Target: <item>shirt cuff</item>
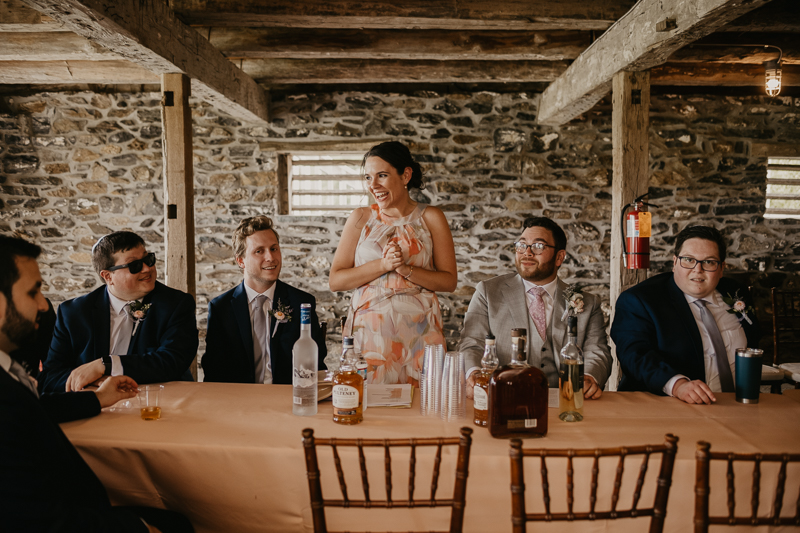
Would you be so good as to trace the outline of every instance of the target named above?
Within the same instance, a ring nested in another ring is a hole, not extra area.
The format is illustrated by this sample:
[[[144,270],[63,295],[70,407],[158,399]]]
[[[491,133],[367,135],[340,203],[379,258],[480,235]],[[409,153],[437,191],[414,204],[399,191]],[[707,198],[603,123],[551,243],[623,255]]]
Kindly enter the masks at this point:
[[[667,382],[663,388],[663,392],[670,397],[674,396],[672,391],[676,383],[681,379],[685,379],[691,381],[689,378],[683,375],[676,375]]]
[[[118,376],[124,374],[123,369],[121,362],[120,356],[116,355],[110,355],[111,360],[112,364],[111,376]]]

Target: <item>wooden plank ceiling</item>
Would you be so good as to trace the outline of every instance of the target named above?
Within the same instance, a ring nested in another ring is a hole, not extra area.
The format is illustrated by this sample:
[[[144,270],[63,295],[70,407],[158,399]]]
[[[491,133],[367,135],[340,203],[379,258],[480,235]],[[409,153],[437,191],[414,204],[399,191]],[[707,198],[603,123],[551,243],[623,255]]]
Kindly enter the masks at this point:
[[[677,13],[692,11],[695,5],[708,5],[721,0],[642,0],[637,7],[648,16],[624,18],[636,0],[461,0],[457,2],[433,0],[173,0],[121,0],[111,4],[96,0],[0,0],[0,83],[12,88],[49,86],[63,88],[103,84],[158,84],[162,72],[183,71],[246,110],[242,115],[263,116],[240,94],[210,69],[203,71],[202,63],[215,64],[217,51],[245,74],[242,83],[251,78],[265,91],[302,92],[313,90],[416,90],[447,85],[473,90],[543,90],[562,76],[587,49],[604,47],[607,54],[630,55],[632,48],[622,40],[617,48],[609,36],[628,23],[634,32]],[[649,50],[649,61],[629,61],[632,70],[650,67],[652,86],[764,86],[764,60],[777,58],[776,50],[757,45],[775,45],[783,49],[784,87],[800,85],[800,0],[750,0],[730,3],[719,9],[737,11],[737,17],[721,17],[704,32],[686,31],[661,58]],[[150,11],[160,3],[176,22],[167,37],[159,24],[132,29],[122,5]],[[88,29],[89,22],[75,24],[68,10],[87,11],[83,19],[104,18],[112,22]],[[170,52],[176,42],[200,58],[188,67]],[[203,37],[196,44],[187,29]],[[569,87],[575,84],[562,78],[561,85]]]

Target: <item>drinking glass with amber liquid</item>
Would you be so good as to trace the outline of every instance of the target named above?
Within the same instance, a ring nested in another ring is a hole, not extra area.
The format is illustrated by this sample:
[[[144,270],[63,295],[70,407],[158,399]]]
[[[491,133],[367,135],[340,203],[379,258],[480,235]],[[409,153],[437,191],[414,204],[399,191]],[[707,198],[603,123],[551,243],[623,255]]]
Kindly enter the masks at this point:
[[[512,342],[511,362],[495,370],[489,384],[489,410],[488,425],[490,433],[493,437],[542,437],[546,435],[548,427],[548,384],[546,376],[540,369],[528,365],[526,348],[527,330],[523,328],[516,328],[511,331]]]
[[[584,376],[584,359],[580,348],[577,343],[577,316],[568,316],[567,329],[568,340],[560,352],[559,387],[559,418],[564,421],[571,422],[582,421],[584,417],[583,412],[584,394],[583,390]]]
[[[488,422],[488,406],[489,402],[488,391],[489,384],[492,374],[499,364],[496,352],[495,337],[491,333],[485,336],[485,350],[481,362],[482,368],[475,372],[475,385],[473,389],[474,411],[474,424],[482,427],[486,427]]]
[[[363,421],[363,406],[364,380],[357,369],[358,357],[354,350],[354,337],[343,337],[343,346],[342,364],[333,379],[332,401],[333,405],[333,422],[345,425],[354,425]]]
[[[141,418],[146,421],[159,420],[161,415],[161,407],[159,406],[160,392],[164,389],[164,385],[144,385],[146,386],[139,386],[138,399],[141,411]]]

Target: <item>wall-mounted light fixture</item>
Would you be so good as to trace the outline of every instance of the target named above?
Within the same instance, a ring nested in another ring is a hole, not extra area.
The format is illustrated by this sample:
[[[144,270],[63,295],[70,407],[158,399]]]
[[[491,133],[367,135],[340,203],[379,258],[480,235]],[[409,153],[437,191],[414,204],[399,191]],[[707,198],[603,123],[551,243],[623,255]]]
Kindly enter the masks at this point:
[[[781,72],[780,63],[782,56],[782,51],[780,48],[772,46],[774,48],[777,48],[779,52],[779,57],[775,60],[766,61],[764,64],[765,68],[765,83],[766,93],[771,97],[778,96],[781,90]],[[765,47],[772,47],[770,46],[765,44]]]

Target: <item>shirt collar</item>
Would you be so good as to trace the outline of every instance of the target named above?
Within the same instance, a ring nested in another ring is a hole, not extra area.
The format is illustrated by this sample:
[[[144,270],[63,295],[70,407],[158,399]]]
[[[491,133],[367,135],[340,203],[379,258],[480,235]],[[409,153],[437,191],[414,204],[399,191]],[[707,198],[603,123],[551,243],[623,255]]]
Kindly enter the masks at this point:
[[[721,298],[721,294],[716,289],[710,294],[703,298],[697,298],[684,293],[684,295],[688,303],[691,304],[698,300],[702,300],[707,301],[708,305],[715,306],[719,306],[724,303]]]
[[[0,350],[0,367],[8,373],[10,373],[10,369],[12,362],[11,356],[2,350]]]
[[[131,302],[122,300],[117,297],[107,290],[108,295],[110,304],[112,309],[114,310],[114,314],[118,315],[122,313],[126,305]],[[138,299],[133,301],[139,301]]]
[[[262,294],[267,297],[270,301],[274,301],[274,295],[277,282],[272,284],[272,286],[263,293],[259,293],[252,289],[245,281],[244,285],[245,289],[248,299],[248,303],[252,303],[254,299],[258,296]]]
[[[550,282],[545,285],[538,285],[534,283],[524,279],[523,280],[524,285],[526,293],[533,287],[540,287],[544,289],[550,297],[552,299],[554,299],[554,294],[557,287],[558,277],[556,277]]]

